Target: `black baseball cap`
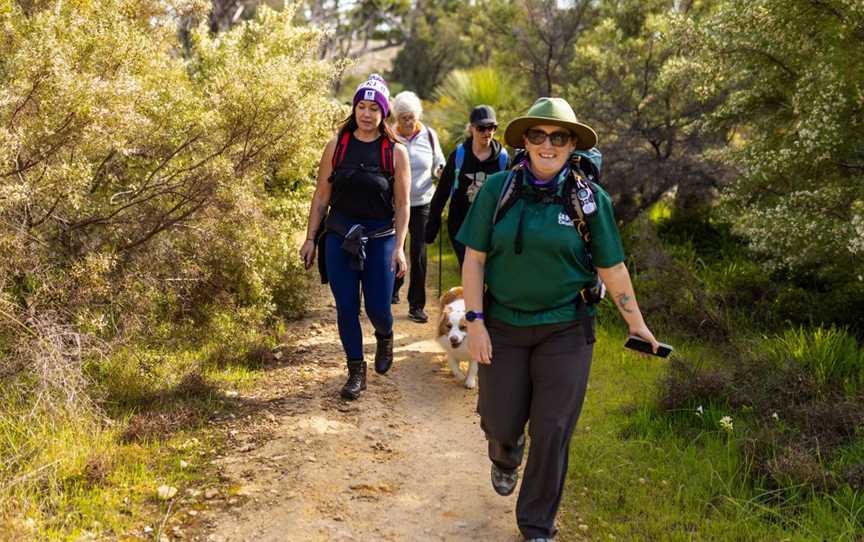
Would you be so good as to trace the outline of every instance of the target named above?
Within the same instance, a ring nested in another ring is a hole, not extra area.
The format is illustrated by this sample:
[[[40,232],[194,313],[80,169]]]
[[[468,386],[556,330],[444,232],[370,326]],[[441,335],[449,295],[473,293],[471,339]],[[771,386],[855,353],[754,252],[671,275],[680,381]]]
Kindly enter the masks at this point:
[[[478,105],[471,111],[469,120],[472,125],[479,126],[495,125],[497,122],[495,111],[491,106],[485,105]]]

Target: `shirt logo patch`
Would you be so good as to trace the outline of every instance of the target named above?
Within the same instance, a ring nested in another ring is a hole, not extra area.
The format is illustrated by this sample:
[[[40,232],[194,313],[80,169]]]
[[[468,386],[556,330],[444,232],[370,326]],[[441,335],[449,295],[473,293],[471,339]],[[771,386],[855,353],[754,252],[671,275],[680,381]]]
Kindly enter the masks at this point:
[[[558,224],[561,225],[569,226],[573,227],[573,222],[572,220],[567,214],[562,212],[563,213],[559,213],[558,218]]]

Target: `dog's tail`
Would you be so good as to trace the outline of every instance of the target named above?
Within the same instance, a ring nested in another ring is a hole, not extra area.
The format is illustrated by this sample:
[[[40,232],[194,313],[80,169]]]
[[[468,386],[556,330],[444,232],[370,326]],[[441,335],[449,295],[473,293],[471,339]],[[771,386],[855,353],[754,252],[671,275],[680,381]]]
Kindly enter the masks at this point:
[[[463,297],[463,290],[461,286],[457,286],[459,287],[454,287],[444,293],[440,300],[439,306],[442,308],[448,304],[454,301]]]

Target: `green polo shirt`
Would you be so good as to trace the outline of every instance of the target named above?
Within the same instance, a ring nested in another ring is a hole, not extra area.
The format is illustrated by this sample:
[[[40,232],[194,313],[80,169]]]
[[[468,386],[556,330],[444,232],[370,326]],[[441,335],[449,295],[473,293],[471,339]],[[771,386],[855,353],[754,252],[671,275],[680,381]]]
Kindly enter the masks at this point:
[[[485,281],[491,297],[485,309],[488,316],[516,326],[526,326],[574,321],[581,318],[575,300],[581,289],[590,284],[593,276],[587,257],[583,240],[570,220],[562,204],[537,202],[520,197],[499,222],[493,226],[493,217],[502,188],[509,172],[504,171],[489,177],[477,195],[455,239],[475,250],[486,253]],[[606,268],[624,261],[624,253],[609,194],[594,184],[594,195],[599,211],[587,220],[591,234],[590,252],[595,266]],[[515,238],[521,214],[523,222],[523,249],[521,254],[515,254]],[[523,187],[523,194],[530,195],[535,189],[527,182]],[[594,314],[594,307],[589,307],[589,314]]]

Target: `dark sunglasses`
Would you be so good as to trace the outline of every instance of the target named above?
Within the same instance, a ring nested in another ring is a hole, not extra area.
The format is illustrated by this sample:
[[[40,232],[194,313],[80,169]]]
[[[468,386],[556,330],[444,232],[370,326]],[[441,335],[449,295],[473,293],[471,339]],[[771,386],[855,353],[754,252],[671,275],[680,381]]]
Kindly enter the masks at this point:
[[[480,132],[491,132],[497,130],[498,126],[497,124],[491,124],[489,125],[479,126],[475,126],[475,129]]]
[[[553,146],[558,147],[563,147],[567,145],[571,139],[571,133],[564,131],[556,131],[552,133],[548,133],[542,130],[536,129],[530,129],[525,132],[526,139],[531,143],[535,145],[541,145],[548,138]]]

